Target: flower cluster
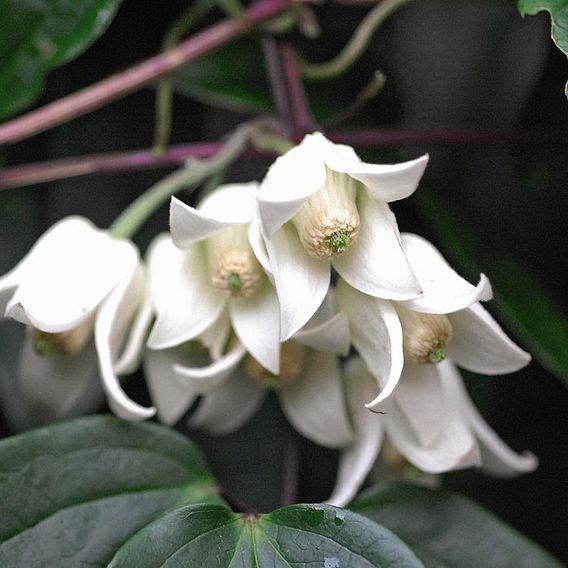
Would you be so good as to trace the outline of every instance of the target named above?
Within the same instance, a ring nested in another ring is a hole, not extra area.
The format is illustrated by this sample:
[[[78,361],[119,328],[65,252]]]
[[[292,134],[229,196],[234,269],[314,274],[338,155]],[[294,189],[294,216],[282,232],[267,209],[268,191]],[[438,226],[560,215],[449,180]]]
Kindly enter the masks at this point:
[[[28,324],[30,333],[22,364],[35,367],[73,362],[93,342],[111,409],[126,419],[145,419],[155,414],[165,424],[177,423],[192,407],[188,424],[220,435],[237,429],[255,413],[268,390],[277,390],[285,416],[300,433],[321,445],[342,449],[337,485],[330,502],[343,506],[353,497],[378,458],[381,447],[387,447],[424,473],[436,473],[476,465],[503,476],[536,468],[534,455],[513,453],[484,422],[469,398],[456,366],[487,375],[514,372],[527,364],[530,357],[512,342],[479,302],[492,298],[490,284],[483,274],[476,287],[459,276],[430,243],[415,234],[400,234],[388,202],[406,198],[415,191],[426,166],[428,156],[396,165],[365,164],[350,147],[335,144],[315,133],[273,163],[263,182],[219,187],[194,208],[174,198],[171,203],[170,234],[159,235],[150,247],[144,269],[132,244],[114,239],[80,219],[69,219],[52,228],[15,270],[0,279],[0,296],[8,316]],[[121,390],[117,376],[131,371],[142,360],[154,408],[141,408]],[[359,353],[345,363],[352,347]]]

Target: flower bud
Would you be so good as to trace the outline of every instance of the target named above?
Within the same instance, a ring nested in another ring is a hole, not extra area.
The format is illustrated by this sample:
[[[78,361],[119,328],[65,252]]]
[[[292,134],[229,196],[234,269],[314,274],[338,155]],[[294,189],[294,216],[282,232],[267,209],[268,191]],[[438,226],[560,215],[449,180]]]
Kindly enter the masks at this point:
[[[253,252],[248,240],[247,226],[235,225],[219,232],[208,239],[207,244],[210,277],[214,286],[235,298],[248,297],[258,289],[263,274],[262,269]]]
[[[312,256],[320,258],[327,258],[343,254],[358,237],[360,222],[359,215],[355,203],[355,199],[357,182],[353,178],[327,169],[327,176],[325,185],[305,202],[293,219],[302,243],[306,251]]]
[[[429,314],[412,311],[397,305],[396,309],[403,329],[403,345],[405,357],[412,361],[419,363],[438,363],[446,358],[446,348],[452,338],[453,330],[449,320],[445,315]]]
[[[288,341],[281,344],[280,357],[280,371],[278,375],[274,375],[267,370],[255,359],[249,354],[245,361],[245,368],[248,375],[261,385],[269,388],[276,389],[291,383],[298,378],[304,368],[305,358],[305,348],[299,343],[292,341]]]

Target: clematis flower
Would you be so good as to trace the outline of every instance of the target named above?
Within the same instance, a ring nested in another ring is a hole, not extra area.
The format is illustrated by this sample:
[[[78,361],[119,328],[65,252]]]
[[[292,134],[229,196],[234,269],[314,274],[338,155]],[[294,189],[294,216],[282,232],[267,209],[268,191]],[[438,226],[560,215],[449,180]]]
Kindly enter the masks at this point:
[[[489,280],[482,274],[476,287],[457,274],[430,243],[417,235],[406,233],[401,238],[403,248],[423,291],[422,297],[400,301],[387,301],[361,293],[343,281],[338,282],[337,295],[338,307],[348,315],[353,343],[378,383],[381,392],[365,405],[374,410],[379,409],[396,388],[406,361],[418,364],[434,364],[444,359],[446,354],[465,369],[489,375],[511,372],[528,363],[530,357],[511,342],[478,301],[490,299],[492,294]]]
[[[222,435],[238,429],[258,410],[268,390],[276,390],[285,415],[298,432],[320,445],[333,448],[343,447],[352,440],[353,434],[345,406],[343,388],[336,354],[345,355],[349,349],[348,325],[344,313],[333,314],[333,301],[326,301],[306,326],[281,346],[280,367],[275,375],[244,350],[238,341],[230,342],[226,355],[208,366],[200,367],[178,364],[173,367],[180,383],[187,386],[190,392],[201,392],[204,396],[195,412],[190,417],[188,423],[190,427],[203,429],[214,435]]]
[[[419,297],[422,292],[403,251],[395,218],[387,202],[403,199],[414,192],[426,166],[428,157],[393,165],[368,164],[361,161],[351,147],[333,144],[320,133],[305,136],[303,142],[276,160],[269,170],[258,192],[259,216],[281,308],[281,340],[288,339],[309,320],[323,300],[329,287],[332,266],[346,282],[361,292],[381,298],[403,300]],[[310,290],[309,296],[305,296],[305,290]]]
[[[507,477],[534,470],[539,462],[530,451],[519,455],[509,448],[485,422],[469,397],[456,366],[448,359],[435,365],[423,365],[412,363],[406,365],[398,388],[386,404],[382,415],[372,413],[364,408],[364,403],[375,390],[375,382],[361,359],[355,358],[348,364],[345,375],[348,404],[354,424],[355,434],[354,442],[342,451],[335,488],[329,502],[338,506],[345,506],[355,495],[375,463],[383,443],[387,442],[414,466],[431,475],[478,465],[488,473],[501,477]]]
[[[237,185],[223,186],[208,196],[197,209],[186,205],[173,197],[170,212],[170,226],[174,247],[165,239],[160,244],[159,261],[171,276],[170,280],[156,287],[153,293],[157,310],[157,317],[148,340],[148,347],[153,350],[162,350],[178,346],[196,338],[216,323],[221,327],[220,336],[227,337],[231,328],[243,346],[266,368],[276,374],[279,368],[280,347],[279,336],[279,310],[276,292],[249,244],[249,227],[254,217],[256,183]]]
[[[142,298],[144,287],[144,271],[139,261],[138,251],[130,241],[113,239],[107,232],[98,229],[82,217],[69,217],[56,224],[47,231],[14,269],[0,279],[0,307],[5,316],[28,325],[28,336],[24,346],[21,362],[21,374],[27,393],[33,392],[36,398],[52,396],[54,391],[60,400],[49,400],[61,412],[67,412],[88,389],[93,370],[93,365],[97,362],[109,405],[116,414],[126,419],[139,420],[154,415],[154,408],[144,408],[128,398],[119,385],[116,372],[122,349],[127,339],[129,325]]]

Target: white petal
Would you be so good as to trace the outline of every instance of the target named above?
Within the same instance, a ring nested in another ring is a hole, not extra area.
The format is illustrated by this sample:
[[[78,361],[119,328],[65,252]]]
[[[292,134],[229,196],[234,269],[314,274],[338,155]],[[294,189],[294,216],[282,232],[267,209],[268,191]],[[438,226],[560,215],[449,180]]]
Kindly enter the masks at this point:
[[[337,303],[348,315],[352,342],[365,362],[370,372],[376,379],[381,390],[380,394],[365,405],[369,408],[375,410],[392,394],[399,380],[404,364],[402,330],[399,319],[390,302],[360,293],[341,280],[337,287]]]
[[[293,336],[294,340],[316,350],[340,354],[345,356],[349,353],[351,340],[350,341],[349,321],[346,313],[341,311],[329,319],[317,325],[304,327]]]
[[[326,502],[336,506],[344,507],[353,499],[371,470],[378,456],[383,436],[383,417],[366,410],[364,404],[374,393],[375,383],[361,359],[357,358],[347,364],[345,374],[347,402],[353,422],[355,437],[352,444],[341,451],[337,477],[335,487],[331,496]]]
[[[267,392],[238,369],[221,387],[206,394],[195,412],[188,420],[188,427],[202,429],[213,435],[225,435],[238,429],[246,423],[259,408]]]
[[[219,318],[208,328],[198,336],[198,341],[209,350],[210,355],[212,360],[217,360],[221,358],[232,330],[230,321],[228,305]]]
[[[59,332],[71,329],[90,317],[98,306],[114,287],[131,273],[138,262],[138,251],[130,241],[113,239],[104,231],[98,229],[86,220],[79,218],[69,218],[55,226],[43,236],[30,253],[30,260],[22,275],[19,285],[6,307],[7,316],[47,332]]]
[[[152,417],[155,413],[155,408],[146,408],[136,403],[129,398],[122,389],[113,368],[126,337],[128,327],[137,308],[142,300],[144,289],[143,272],[137,266],[131,277],[118,285],[100,307],[95,324],[95,341],[103,387],[107,395],[109,406],[119,417],[129,420],[140,420]]]
[[[144,294],[142,302],[136,314],[133,322],[130,328],[125,346],[114,366],[114,372],[118,375],[124,375],[132,373],[139,367],[145,349],[145,345],[149,330],[154,316],[152,303],[149,291],[149,284],[147,281],[147,275],[145,272]]]
[[[331,271],[329,261],[313,258],[305,251],[293,226],[287,224],[275,234],[273,239],[267,240],[266,244],[274,277],[281,313],[281,341],[288,339],[309,321],[323,301],[329,288]]]
[[[386,203],[373,200],[363,191],[359,199],[358,206],[360,217],[360,231],[357,240],[348,248],[344,254],[333,259],[332,263],[340,275],[353,287],[368,294],[382,298],[400,300],[418,297],[421,293],[421,289],[403,250],[395,218]]]
[[[482,470],[499,477],[511,477],[523,473],[531,472],[538,467],[538,459],[530,452],[526,451],[520,454],[516,453],[503,442],[484,420],[471,400],[467,392],[460,375],[456,368],[450,362],[441,368],[440,372],[446,376],[448,384],[455,392],[461,408],[468,422],[471,429],[477,438],[481,450]]]
[[[509,339],[499,325],[480,304],[476,303],[465,309],[454,313],[449,316],[454,332],[453,338],[447,348],[448,356],[461,367],[471,371],[489,375],[504,374],[514,372],[526,366],[530,362],[531,356],[521,349]]]
[[[440,425],[438,437],[429,444],[424,444],[416,435],[416,428],[422,420],[426,429],[431,422],[431,417],[421,413],[414,418],[414,426],[409,425],[406,415],[402,413],[395,403],[385,417],[385,426],[387,434],[394,447],[418,468],[428,473],[439,473],[480,464],[480,455],[478,446],[460,407],[459,403],[446,378],[441,371],[447,362],[445,361],[435,366],[438,373],[444,399],[443,411],[438,417]]]
[[[148,346],[152,349],[163,349],[178,345],[196,337],[208,328],[220,317],[227,300],[223,293],[212,285],[207,269],[207,261],[202,243],[196,243],[183,254],[165,240],[156,248],[150,265],[151,283],[151,291],[157,311],[157,318],[148,341]]]
[[[169,425],[175,424],[184,414],[188,410],[198,394],[195,390],[181,384],[173,370],[175,364],[196,365],[204,364],[208,358],[205,350],[186,351],[176,348],[158,351],[147,350],[144,359],[144,372],[152,401],[157,410],[157,416],[160,422]]]
[[[249,225],[249,229],[248,236],[250,245],[257,259],[270,279],[273,280],[271,267],[265,242],[262,236],[260,226],[258,219],[254,219]]]
[[[275,375],[279,374],[280,360],[280,350],[279,331],[280,325],[278,300],[274,289],[268,282],[264,282],[262,286],[253,294],[249,297],[230,300],[230,315],[234,332],[247,350],[262,366]]]
[[[403,199],[413,194],[416,189],[428,162],[428,154],[417,159],[397,164],[371,164],[360,161],[354,152],[350,153],[346,152],[345,147],[336,146],[327,150],[324,162],[334,171],[342,172],[363,183],[371,196],[376,200],[387,202]],[[337,152],[338,148],[342,147],[343,151]]]
[[[352,441],[353,433],[348,419],[344,401],[343,387],[336,357],[330,353],[311,351],[307,354],[305,366],[300,376],[290,384],[283,387],[279,393],[282,407],[288,419],[298,432],[319,445],[332,448],[343,447]]]
[[[421,445],[426,446],[433,444],[440,433],[441,424],[440,417],[444,412],[444,405],[446,401],[443,394],[436,365],[430,364],[418,364],[407,361],[397,386],[395,398],[397,406],[405,416],[415,435]]]
[[[264,234],[269,238],[273,237],[274,233],[295,215],[309,196],[323,187],[327,176],[323,157],[328,141],[320,134],[313,134],[305,137],[300,145],[293,148],[275,161],[269,169],[261,185],[257,195],[260,219]]]
[[[464,308],[480,300],[489,300],[492,296],[491,286],[485,275],[481,274],[479,284],[474,286],[459,276],[447,263],[437,250],[427,241],[417,235],[406,233],[402,235],[403,246],[413,270],[417,277],[424,292],[423,296],[419,298],[405,301],[403,305],[412,310],[428,313],[451,313]]]
[[[103,400],[97,377],[97,362],[96,353],[92,341],[78,353],[73,355],[56,355],[49,357],[38,355],[34,347],[34,342],[31,334],[27,333],[22,348],[19,367],[20,383],[23,394],[32,401],[46,406],[52,410],[55,417],[62,418],[77,414],[81,408],[85,412],[85,403],[89,398],[92,403],[90,410],[94,411]]]
[[[193,389],[201,393],[209,391],[224,383],[235,369],[246,354],[246,349],[237,341],[233,347],[222,357],[212,363],[205,366],[190,366],[179,364],[174,365],[174,370],[180,383]]]
[[[255,196],[258,185],[254,183],[223,186],[216,190],[205,199],[197,209],[187,205],[172,196],[170,207],[170,227],[173,241],[179,248],[185,248],[198,241],[202,240],[231,225],[248,223],[252,220],[256,205]]]

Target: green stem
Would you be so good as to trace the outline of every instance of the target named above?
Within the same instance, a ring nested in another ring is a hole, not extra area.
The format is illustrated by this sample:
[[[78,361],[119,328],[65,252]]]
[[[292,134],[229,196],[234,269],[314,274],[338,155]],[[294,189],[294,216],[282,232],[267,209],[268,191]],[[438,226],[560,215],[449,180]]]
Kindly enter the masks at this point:
[[[263,132],[256,134],[253,140],[253,145],[257,150],[265,152],[272,152],[275,154],[280,155],[284,154],[294,146],[294,143],[289,140],[288,138],[267,132]]]
[[[116,238],[130,238],[142,225],[158,207],[164,203],[169,197],[184,189],[193,190],[207,178],[226,168],[240,157],[249,144],[254,133],[261,127],[261,123],[256,122],[243,125],[237,128],[221,152],[210,158],[200,160],[196,159],[189,159],[186,166],[174,172],[150,188],[127,207],[116,219],[109,228],[109,233]]]
[[[346,46],[335,58],[323,63],[313,63],[297,58],[303,75],[308,79],[315,80],[324,80],[334,78],[338,76],[344,72],[357,61],[364,51],[377,28],[394,12],[400,7],[412,0],[384,0],[373,8],[361,22]]]
[[[172,121],[172,104],[173,88],[171,75],[167,75],[160,79],[157,85],[156,96],[156,111],[154,145],[154,151],[156,155],[162,155],[167,147],[170,137]],[[194,4],[190,5],[173,24],[166,34],[162,43],[162,47],[161,51],[165,52],[176,46],[191,27],[194,24],[204,15],[216,5],[215,0],[201,0]]]

